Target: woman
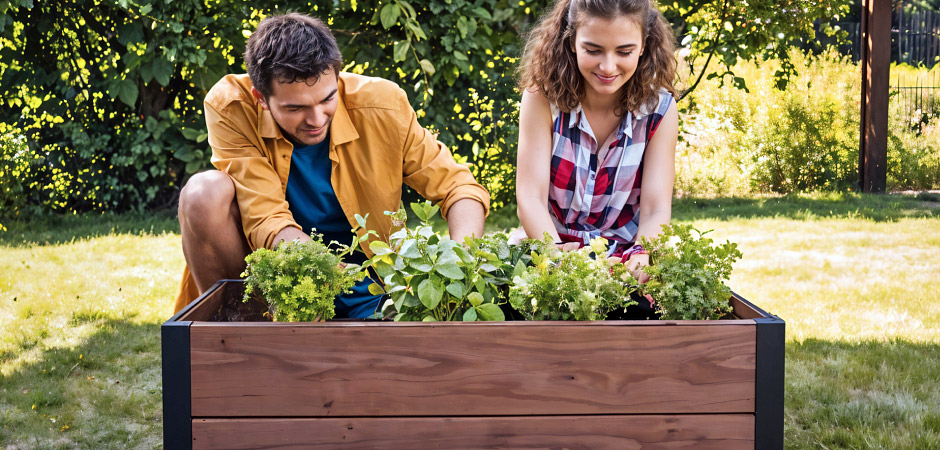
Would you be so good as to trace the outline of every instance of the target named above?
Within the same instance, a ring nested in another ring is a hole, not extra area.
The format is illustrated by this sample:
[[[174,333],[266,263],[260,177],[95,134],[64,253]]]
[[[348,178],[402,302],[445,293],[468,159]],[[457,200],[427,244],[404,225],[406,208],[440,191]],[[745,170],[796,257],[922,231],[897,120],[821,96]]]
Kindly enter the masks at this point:
[[[678,121],[673,82],[675,74],[674,37],[667,23],[651,0],[558,0],[528,37],[519,72],[519,82],[523,92],[520,113],[517,184],[518,215],[526,236],[541,240],[546,232],[564,249],[569,250],[588,244],[591,238],[604,237],[612,243],[610,257],[624,263],[640,282],[647,281],[641,267],[649,265],[649,255],[636,242],[643,237],[655,237],[670,220]]]

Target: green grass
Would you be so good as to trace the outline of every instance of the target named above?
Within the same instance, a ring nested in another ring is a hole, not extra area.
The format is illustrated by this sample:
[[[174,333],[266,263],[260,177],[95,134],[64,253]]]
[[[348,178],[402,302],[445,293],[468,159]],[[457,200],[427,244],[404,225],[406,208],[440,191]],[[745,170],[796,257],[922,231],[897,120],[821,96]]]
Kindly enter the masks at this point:
[[[821,195],[750,198],[679,199],[675,202],[674,221],[693,223],[716,239],[737,241],[744,257],[736,266],[731,285],[736,292],[787,321],[786,428],[787,449],[940,448],[940,228],[940,198],[886,195],[827,194]],[[171,216],[66,216],[31,222],[7,222],[8,231],[0,234],[0,448],[152,448],[162,446],[159,325],[169,316],[182,263],[177,224]],[[515,210],[505,209],[490,216],[488,230],[516,225]]]

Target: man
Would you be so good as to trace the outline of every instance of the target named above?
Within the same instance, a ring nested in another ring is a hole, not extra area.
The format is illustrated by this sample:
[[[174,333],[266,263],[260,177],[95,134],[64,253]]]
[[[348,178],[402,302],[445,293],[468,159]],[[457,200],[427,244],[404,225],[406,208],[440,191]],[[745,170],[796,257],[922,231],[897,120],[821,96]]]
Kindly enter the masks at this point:
[[[275,248],[280,241],[308,240],[311,228],[324,235],[324,241],[351,242],[355,214],[368,215],[368,227],[387,239],[393,224],[383,211],[398,211],[403,182],[428,199],[439,203],[452,237],[461,242],[465,236],[482,235],[484,218],[488,211],[489,195],[464,166],[457,164],[445,146],[419,125],[403,91],[391,81],[340,72],[342,58],[333,35],[320,20],[301,14],[292,13],[266,18],[247,42],[245,57],[248,75],[227,75],[211,89],[204,102],[214,170],[194,175],[182,190],[179,205],[182,245],[187,264],[174,309],[178,311],[221,278],[237,278],[245,267],[244,258],[253,248]],[[354,293],[336,298],[337,317],[366,317],[374,313],[380,299],[367,293],[367,280],[354,287]]]

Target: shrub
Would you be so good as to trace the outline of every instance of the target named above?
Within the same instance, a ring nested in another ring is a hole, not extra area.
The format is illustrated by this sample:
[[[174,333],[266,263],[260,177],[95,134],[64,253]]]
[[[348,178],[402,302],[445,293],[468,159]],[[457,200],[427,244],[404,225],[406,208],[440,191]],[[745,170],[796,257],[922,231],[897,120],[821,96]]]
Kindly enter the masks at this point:
[[[778,90],[774,74],[780,68],[774,60],[759,64],[741,63],[733,71],[745,79],[749,90],[745,91],[722,88],[718,80],[707,82],[692,93],[683,129],[686,139],[678,148],[677,193],[737,194],[747,192],[774,192],[783,193],[813,190],[846,190],[854,187],[857,179],[859,108],[858,67],[831,51],[813,57],[792,49],[790,59],[799,75],[790,80],[785,91]]]

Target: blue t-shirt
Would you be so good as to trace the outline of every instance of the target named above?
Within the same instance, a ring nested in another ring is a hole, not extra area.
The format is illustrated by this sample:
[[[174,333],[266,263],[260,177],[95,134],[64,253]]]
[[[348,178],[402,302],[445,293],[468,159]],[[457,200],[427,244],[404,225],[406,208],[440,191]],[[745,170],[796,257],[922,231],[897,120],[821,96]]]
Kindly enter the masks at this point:
[[[309,233],[314,229],[323,236],[323,242],[329,244],[332,240],[348,246],[352,241],[353,233],[331,184],[331,172],[332,162],[329,158],[329,133],[321,143],[303,147],[295,147],[292,154],[290,170],[286,191],[286,199],[294,219],[304,232]],[[373,295],[368,292],[368,287],[371,282],[368,277],[354,286],[351,293],[340,295],[335,300],[336,318],[365,318],[374,314],[382,297]],[[365,259],[365,254],[357,252],[346,257],[346,262],[361,264]]]

